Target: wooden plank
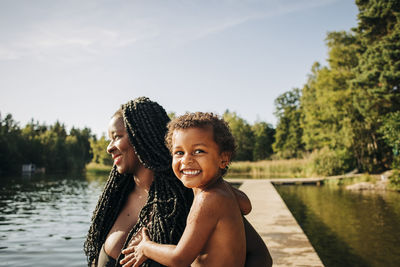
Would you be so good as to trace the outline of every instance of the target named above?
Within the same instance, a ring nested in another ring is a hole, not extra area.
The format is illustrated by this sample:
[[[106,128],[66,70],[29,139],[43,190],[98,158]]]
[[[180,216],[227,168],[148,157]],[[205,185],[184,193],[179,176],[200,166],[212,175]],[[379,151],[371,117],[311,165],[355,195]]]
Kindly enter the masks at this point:
[[[273,259],[273,266],[324,266],[308,239],[299,225],[274,187],[269,180],[255,179],[228,179],[228,181],[238,182],[242,182],[240,189],[246,193],[252,202],[253,209],[250,214],[245,216],[261,236],[267,245]]]

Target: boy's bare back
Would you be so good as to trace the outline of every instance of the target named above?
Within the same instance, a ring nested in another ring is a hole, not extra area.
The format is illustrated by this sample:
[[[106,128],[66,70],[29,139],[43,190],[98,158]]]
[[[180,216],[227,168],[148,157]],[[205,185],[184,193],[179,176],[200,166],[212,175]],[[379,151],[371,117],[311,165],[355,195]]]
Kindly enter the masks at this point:
[[[187,221],[187,226],[180,242],[181,245],[193,243],[202,246],[202,250],[191,266],[244,266],[246,254],[245,235],[243,224],[243,219],[235,196],[229,186],[220,178],[217,182],[202,190],[194,190],[195,194],[194,200]],[[193,239],[198,240],[198,242],[193,242]],[[189,240],[181,240],[187,238]]]

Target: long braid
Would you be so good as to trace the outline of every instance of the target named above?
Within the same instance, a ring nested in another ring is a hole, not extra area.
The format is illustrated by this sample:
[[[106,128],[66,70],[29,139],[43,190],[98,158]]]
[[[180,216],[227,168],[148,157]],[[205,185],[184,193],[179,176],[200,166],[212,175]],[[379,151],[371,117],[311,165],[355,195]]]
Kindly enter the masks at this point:
[[[134,148],[136,154],[142,164],[154,172],[154,180],[150,188],[147,201],[140,213],[136,224],[129,233],[124,246],[126,248],[133,236],[144,226],[148,228],[150,237],[154,242],[166,244],[177,244],[186,225],[186,218],[190,208],[193,197],[192,191],[186,188],[174,175],[171,168],[171,156],[164,142],[166,132],[169,119],[165,111],[161,106],[145,97],[140,97],[122,106],[123,119],[130,141]],[[92,217],[92,223],[84,246],[89,265],[97,258],[107,235],[126,201],[129,194],[135,186],[132,176],[118,174],[114,166]],[[152,261],[147,261],[141,266],[149,266]],[[117,267],[123,256],[122,254],[117,261]]]
[[[150,238],[155,242],[165,244],[177,244],[181,236],[186,225],[186,217],[191,205],[192,195],[191,191],[187,190],[178,179],[172,177],[170,172],[156,172],[155,176],[159,179],[155,179],[150,189],[148,199],[145,205],[141,210],[138,221],[129,234],[123,248],[126,247],[133,236],[144,226],[146,226],[149,232]],[[142,266],[148,266],[149,262],[145,262]],[[122,259],[124,255],[120,255],[118,261]]]
[[[166,170],[171,168],[171,156],[165,144],[164,139],[167,129],[167,124],[170,120],[164,109],[155,102],[151,102],[147,97],[141,97],[122,106],[124,118],[124,122],[126,126],[130,141],[135,149],[136,154],[145,167],[155,171],[159,171]]]
[[[92,222],[84,245],[84,249],[89,263],[93,262],[98,257],[101,247],[105,240],[108,232],[109,232],[119,213],[122,209],[127,197],[134,187],[134,182],[131,176],[122,174],[119,174],[114,166],[111,171],[109,177],[97,204],[92,217]]]

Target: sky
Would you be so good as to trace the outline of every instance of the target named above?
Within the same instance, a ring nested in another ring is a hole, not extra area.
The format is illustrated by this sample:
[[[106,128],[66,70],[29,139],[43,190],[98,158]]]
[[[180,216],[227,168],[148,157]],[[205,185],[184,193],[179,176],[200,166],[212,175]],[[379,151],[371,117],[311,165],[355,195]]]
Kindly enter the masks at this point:
[[[212,112],[222,115],[225,110],[234,112],[251,124],[261,121],[276,125],[274,100],[280,95],[294,88],[301,88],[306,82],[313,63],[317,61],[326,66],[327,50],[325,39],[329,31],[348,31],[357,26],[357,7],[353,0],[141,0],[0,0],[0,112],[2,117],[10,113],[22,127],[32,119],[49,125],[59,121],[65,124],[68,129],[89,127],[98,137],[106,132],[109,119],[121,105],[139,96],[146,96],[162,105],[167,112],[174,112],[178,115],[197,111]]]

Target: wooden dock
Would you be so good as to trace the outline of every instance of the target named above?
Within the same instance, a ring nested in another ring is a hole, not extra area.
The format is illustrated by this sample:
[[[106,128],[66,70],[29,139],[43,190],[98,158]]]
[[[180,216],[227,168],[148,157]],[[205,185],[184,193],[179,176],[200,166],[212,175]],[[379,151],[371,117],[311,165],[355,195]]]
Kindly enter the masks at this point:
[[[287,184],[298,184],[300,180],[293,181],[293,179],[267,179],[228,179],[229,182],[237,183],[241,183],[240,189],[246,193],[251,200],[253,208],[250,214],[245,216],[261,236],[266,244],[271,254],[273,261],[273,266],[324,266],[308,239],[301,228],[272,184],[272,183]],[[321,184],[321,180],[316,179],[307,181],[303,181],[302,184]]]
[[[276,178],[278,179],[268,179],[272,184],[277,185],[316,185],[318,186],[323,184],[324,182],[324,178],[288,178],[280,179]]]

